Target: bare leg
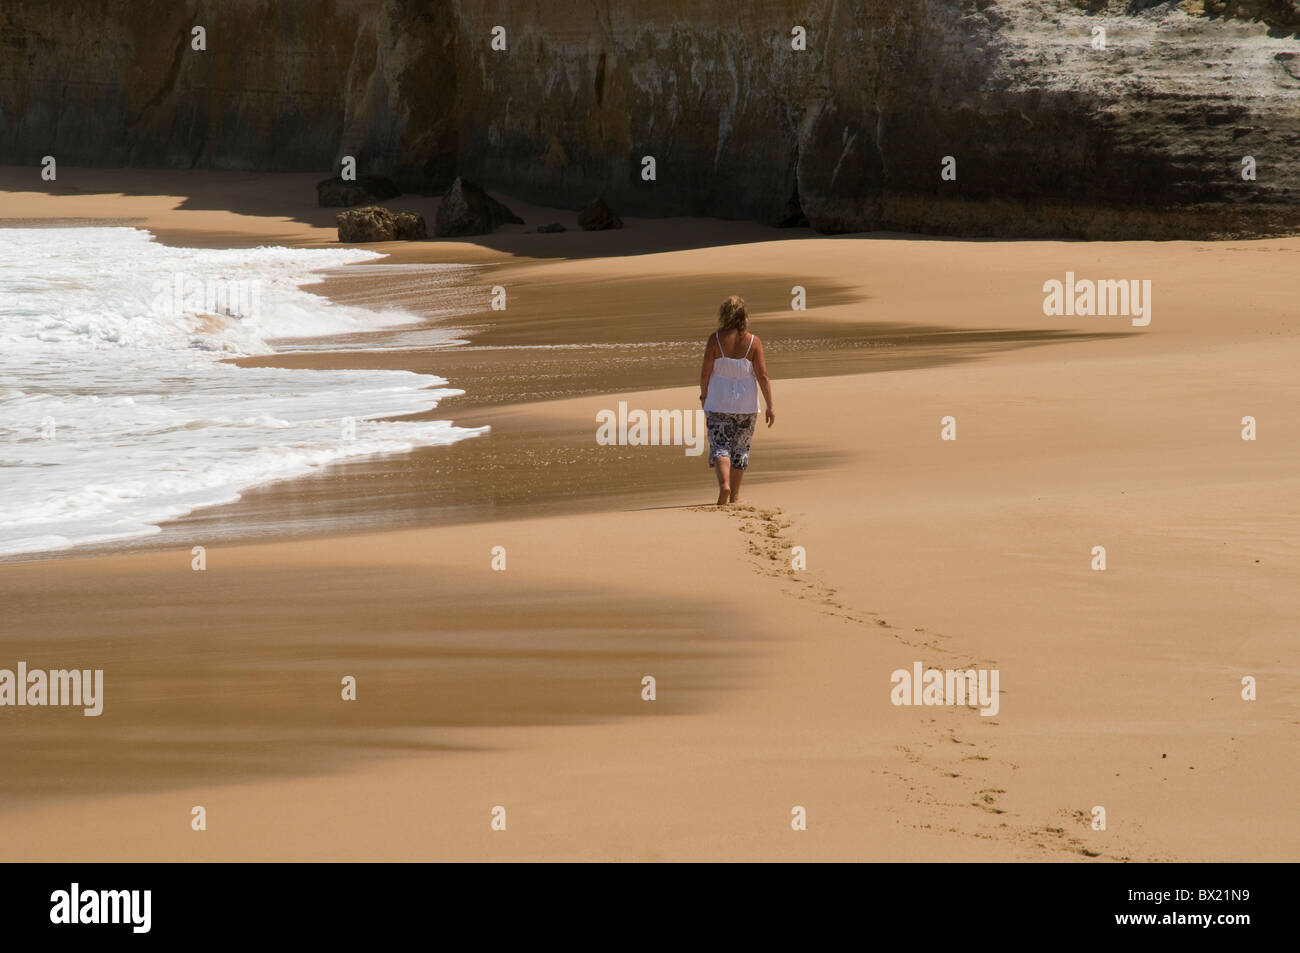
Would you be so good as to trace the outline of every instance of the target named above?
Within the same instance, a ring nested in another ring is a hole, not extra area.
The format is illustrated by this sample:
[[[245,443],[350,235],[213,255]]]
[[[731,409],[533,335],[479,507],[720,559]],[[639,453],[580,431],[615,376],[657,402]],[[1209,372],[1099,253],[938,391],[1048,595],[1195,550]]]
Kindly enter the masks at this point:
[[[745,471],[737,468],[731,468],[730,479],[730,502],[735,503],[739,501],[740,489],[743,476]]]
[[[714,462],[719,488],[719,494],[716,505],[723,505],[728,503],[730,495],[730,484],[731,472],[730,459],[726,457],[717,457]]]

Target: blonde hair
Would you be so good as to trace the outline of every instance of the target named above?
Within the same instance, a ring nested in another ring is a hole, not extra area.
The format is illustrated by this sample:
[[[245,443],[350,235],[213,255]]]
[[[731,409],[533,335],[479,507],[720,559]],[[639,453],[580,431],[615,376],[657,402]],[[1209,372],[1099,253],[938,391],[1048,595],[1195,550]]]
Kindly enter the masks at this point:
[[[731,294],[720,306],[718,312],[718,331],[735,329],[743,333],[747,328],[747,313],[744,300],[739,296]]]

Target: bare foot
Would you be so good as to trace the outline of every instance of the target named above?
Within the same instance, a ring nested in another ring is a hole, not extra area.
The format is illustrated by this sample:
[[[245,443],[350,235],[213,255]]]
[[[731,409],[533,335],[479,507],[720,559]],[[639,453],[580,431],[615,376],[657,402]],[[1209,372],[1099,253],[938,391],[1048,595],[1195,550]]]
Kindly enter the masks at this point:
[[[719,506],[728,504],[730,497],[730,489],[724,488],[720,490],[717,502]]]
[[[739,501],[739,497],[738,492],[733,492],[730,494],[729,501],[731,503],[736,503]]]

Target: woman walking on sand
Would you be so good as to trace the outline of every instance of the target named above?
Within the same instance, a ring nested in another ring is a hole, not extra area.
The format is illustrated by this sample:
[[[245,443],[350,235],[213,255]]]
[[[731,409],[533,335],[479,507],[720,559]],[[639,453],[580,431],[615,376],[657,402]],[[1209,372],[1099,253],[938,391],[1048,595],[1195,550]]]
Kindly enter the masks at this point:
[[[701,370],[701,401],[705,410],[709,443],[709,466],[715,468],[719,487],[718,506],[737,502],[759,409],[758,392],[760,387],[766,403],[765,423],[771,428],[775,420],[770,383],[766,368],[762,342],[748,330],[745,303],[739,296],[731,295],[719,308],[717,330],[708,337]]]

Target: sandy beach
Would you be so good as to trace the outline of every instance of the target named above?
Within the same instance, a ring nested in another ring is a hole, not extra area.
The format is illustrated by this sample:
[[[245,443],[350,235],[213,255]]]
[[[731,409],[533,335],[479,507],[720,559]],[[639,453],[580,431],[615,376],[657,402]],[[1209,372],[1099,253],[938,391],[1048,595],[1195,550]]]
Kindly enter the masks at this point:
[[[383,349],[384,331],[320,349],[240,360],[242,366],[403,369],[436,374],[460,390],[428,416],[490,431],[460,443],[350,461],[245,491],[238,503],[196,511],[129,545],[0,560],[0,664],[104,669],[105,711],[8,709],[0,781],[0,855],[7,860],[481,860],[1294,861],[1300,854],[1294,802],[1300,681],[1294,650],[1300,560],[1297,275],[1300,238],[1213,242],[960,241],[880,232],[838,236],[711,219],[627,219],[622,231],[576,232],[575,214],[499,196],[528,223],[474,239],[369,244],[383,262],[339,268],[314,289],[338,302],[401,307],[457,329],[465,345]],[[181,247],[337,247],[333,209],[316,208],[312,174],[63,169],[48,190],[31,168],[0,167],[0,228],[74,223],[127,224]],[[706,459],[674,446],[599,446],[596,414],[613,407],[694,409],[701,352],[722,298],[743,294],[773,373],[777,424],[758,432],[740,506],[717,509]],[[1067,277],[1150,280],[1150,318],[1044,315],[1044,282]],[[923,668],[998,670],[998,709],[893,704],[891,673]],[[448,294],[463,312],[444,322],[416,267],[463,264]],[[437,199],[406,195],[387,204],[433,216]],[[206,546],[206,571],[192,571],[192,547]],[[491,310],[492,287],[506,288],[510,306]],[[339,698],[343,677],[356,677],[356,701]],[[807,310],[791,310],[792,287],[806,289]],[[206,808],[207,830],[190,829],[194,806]],[[807,830],[791,830],[794,808],[806,809]],[[506,831],[489,826],[498,805],[509,816]],[[532,233],[553,220],[569,232]]]

